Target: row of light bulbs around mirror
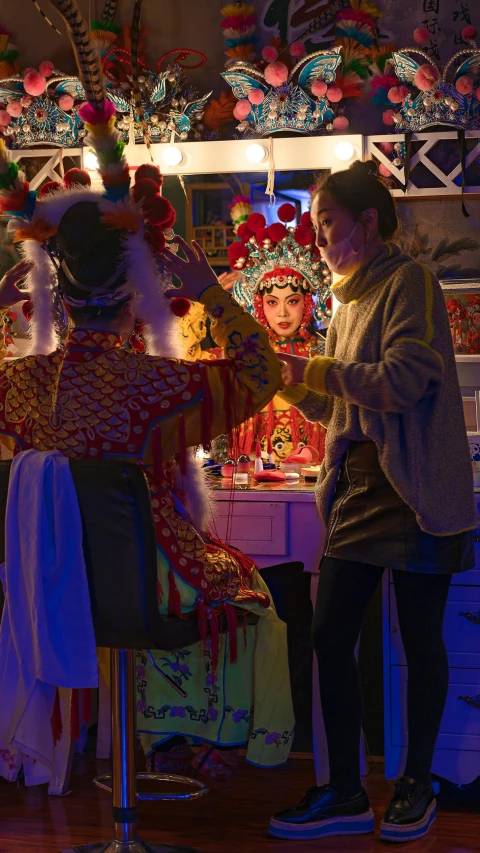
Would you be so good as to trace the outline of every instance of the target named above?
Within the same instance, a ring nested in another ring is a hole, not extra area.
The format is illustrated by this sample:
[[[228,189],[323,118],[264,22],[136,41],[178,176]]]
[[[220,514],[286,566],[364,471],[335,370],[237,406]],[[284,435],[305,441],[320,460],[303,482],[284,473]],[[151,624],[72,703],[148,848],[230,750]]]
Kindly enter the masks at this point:
[[[184,154],[181,148],[173,144],[162,145],[161,156],[164,164],[169,167],[176,167],[180,165],[184,159]],[[268,159],[268,151],[266,147],[258,143],[253,143],[245,149],[245,158],[249,163],[257,165]],[[347,140],[337,142],[334,150],[334,154],[337,160],[344,162],[352,160],[355,152],[353,145]],[[90,150],[85,153],[84,163],[86,170],[95,171],[98,167],[98,161],[94,152]]]

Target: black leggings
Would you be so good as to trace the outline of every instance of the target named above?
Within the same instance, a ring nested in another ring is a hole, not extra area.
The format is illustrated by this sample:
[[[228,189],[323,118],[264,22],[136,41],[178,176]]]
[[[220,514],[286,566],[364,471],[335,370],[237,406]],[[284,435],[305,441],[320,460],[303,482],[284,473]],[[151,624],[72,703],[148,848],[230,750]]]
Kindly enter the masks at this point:
[[[365,611],[382,576],[384,569],[374,566],[325,556],[321,563],[317,599],[312,628],[313,642],[318,661],[321,699],[329,753],[330,783],[339,793],[348,796],[356,794],[361,786],[359,752],[362,715],[362,694],[355,652]],[[423,574],[404,571],[393,571],[400,629],[408,667],[408,749],[405,774],[426,784],[430,784],[430,770],[448,689],[448,661],[442,634],[444,613],[452,575]]]

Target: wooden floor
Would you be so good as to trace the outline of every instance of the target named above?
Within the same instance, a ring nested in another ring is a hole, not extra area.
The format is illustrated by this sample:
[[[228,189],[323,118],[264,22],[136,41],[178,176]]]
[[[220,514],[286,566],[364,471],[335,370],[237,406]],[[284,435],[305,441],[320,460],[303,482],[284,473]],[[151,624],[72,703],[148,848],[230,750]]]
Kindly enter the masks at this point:
[[[271,812],[296,802],[313,782],[313,764],[310,760],[292,759],[276,771],[263,770],[243,764],[236,778],[227,789],[213,791],[206,797],[191,803],[161,803],[145,802],[140,805],[141,836],[146,840],[194,846],[204,853],[326,853],[379,853],[389,849],[378,840],[379,835],[300,842],[278,841],[267,836],[267,826]],[[0,853],[57,853],[74,845],[96,841],[107,841],[111,836],[111,813],[109,795],[93,788],[90,780],[96,773],[107,772],[105,763],[81,756],[75,762],[71,793],[63,798],[48,798],[45,787],[29,789],[6,783],[0,784]],[[448,801],[441,806],[434,828],[427,837],[408,845],[408,853],[471,853],[480,850],[480,806]],[[383,779],[381,766],[374,766],[366,782],[378,823],[390,794],[391,785]]]

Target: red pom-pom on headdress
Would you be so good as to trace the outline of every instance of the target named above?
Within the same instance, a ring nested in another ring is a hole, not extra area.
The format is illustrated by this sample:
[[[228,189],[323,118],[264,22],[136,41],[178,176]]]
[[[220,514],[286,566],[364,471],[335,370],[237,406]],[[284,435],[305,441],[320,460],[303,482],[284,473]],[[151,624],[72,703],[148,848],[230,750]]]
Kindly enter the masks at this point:
[[[306,211],[301,215],[300,220],[300,224],[307,227],[312,227],[312,221],[310,211]]]
[[[241,258],[245,258],[249,252],[246,247],[241,241],[237,241],[230,244],[227,251],[230,262],[233,263]]]
[[[304,247],[309,245],[313,242],[314,238],[314,233],[312,228],[304,225],[300,225],[295,228],[294,234],[294,238],[297,244]]]
[[[257,243],[262,244],[265,240],[270,239],[269,236],[269,232],[268,227],[263,227],[258,230],[255,235],[255,240],[256,238]]]
[[[274,223],[268,227],[268,235],[271,240],[275,242],[279,242],[287,236],[287,230],[285,225],[280,222]],[[291,204],[287,206],[292,207]]]
[[[152,226],[147,226],[146,233],[145,231],[147,241],[152,248],[155,252],[159,253],[163,252],[166,246],[166,241],[162,230],[160,227]]]
[[[43,184],[39,191],[39,198],[42,199],[46,197],[52,193],[62,189],[62,185],[59,182],[51,180]]]
[[[265,227],[266,223],[265,217],[262,213],[252,212],[248,217],[246,223],[251,232],[255,234],[261,229]]]
[[[160,188],[155,181],[148,177],[143,177],[135,182],[131,190],[132,195],[135,201],[138,202],[143,199],[159,196],[159,190]]]
[[[91,187],[91,178],[87,171],[77,168],[72,168],[65,173],[63,180],[65,187],[68,189],[75,185],[80,186],[84,186]]]
[[[145,199],[143,206],[143,212],[145,219],[149,224],[154,225],[168,227],[164,224],[172,220],[172,215],[175,217],[173,221],[175,221],[176,215],[174,209],[169,201],[162,196],[156,195],[156,196]]]
[[[254,231],[251,230],[247,222],[242,222],[239,226],[237,230],[237,235],[240,240],[245,243],[248,242],[251,237],[254,236]]]
[[[146,163],[148,164],[143,164],[135,171],[135,184],[144,179],[149,179],[155,182],[160,189],[163,183],[163,177],[158,166]]]
[[[187,298],[180,296],[175,296],[170,299],[170,308],[174,315],[178,317],[184,317],[189,312],[190,308],[190,302]]]
[[[280,221],[285,223],[290,222],[296,219],[296,209],[292,204],[288,203],[283,203],[279,208],[277,214]]]

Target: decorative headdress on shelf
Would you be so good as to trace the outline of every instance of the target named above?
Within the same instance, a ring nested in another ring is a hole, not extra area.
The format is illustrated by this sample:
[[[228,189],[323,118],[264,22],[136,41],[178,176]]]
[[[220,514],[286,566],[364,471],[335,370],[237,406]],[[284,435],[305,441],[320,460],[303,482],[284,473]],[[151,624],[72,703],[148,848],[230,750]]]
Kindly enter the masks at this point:
[[[183,70],[197,68],[206,62],[205,55],[196,50],[178,49],[169,51],[158,60],[155,72],[151,71],[137,53],[141,37],[140,22],[141,3],[135,4],[131,33],[131,50],[116,44],[121,29],[113,21],[117,4],[116,0],[107,0],[101,20],[92,22],[91,38],[101,57],[101,70],[106,78],[106,96],[115,107],[116,126],[125,142],[132,144],[138,142],[168,142],[177,137],[182,140],[201,137],[201,120],[211,92],[199,98],[197,90],[185,84]],[[70,148],[82,144],[87,132],[78,109],[88,97],[80,78],[58,72],[50,61],[41,62],[39,69],[28,69],[23,75],[15,74],[0,80],[0,131],[8,140],[9,146],[15,149],[27,148],[44,143]],[[194,56],[197,61],[192,65],[183,65],[188,56]],[[162,65],[168,58],[171,63],[162,71]],[[2,44],[2,36],[0,32],[0,49]]]
[[[384,122],[395,127],[400,132],[419,132],[435,125],[441,125],[465,131],[480,129],[480,51],[475,42],[476,31],[471,25],[462,30],[462,36],[468,45],[455,54],[447,63],[442,72],[421,47],[429,38],[428,30],[421,27],[415,30],[414,39],[419,46],[393,52],[391,60],[398,82],[387,94],[393,108],[384,113]]]
[[[272,47],[265,47],[262,55],[269,61],[263,70],[248,61],[233,61],[222,74],[238,100],[233,113],[240,122],[238,129],[248,138],[260,137],[283,131],[290,131],[311,135],[334,129],[335,110],[342,97],[342,91],[335,83],[336,71],[341,61],[341,46],[302,57],[289,72],[286,64],[277,60],[277,50]]]
[[[314,310],[318,319],[326,319],[331,316],[330,301],[330,272],[321,260],[316,246],[309,212],[301,215],[300,224],[287,227],[287,223],[295,221],[296,211],[293,205],[286,203],[278,208],[279,221],[267,226],[265,218],[261,213],[251,213],[245,222],[239,225],[237,232],[238,241],[229,245],[228,252],[231,268],[242,272],[242,277],[233,286],[233,295],[238,302],[263,322],[262,295],[275,285],[282,287],[290,286],[308,295],[315,297],[316,305],[308,300],[308,315],[310,319]]]
[[[235,235],[237,234],[239,226],[243,223],[246,222],[249,216],[253,211],[253,207],[250,201],[249,197],[240,194],[233,197],[231,204],[229,206],[230,215],[233,223]]]

